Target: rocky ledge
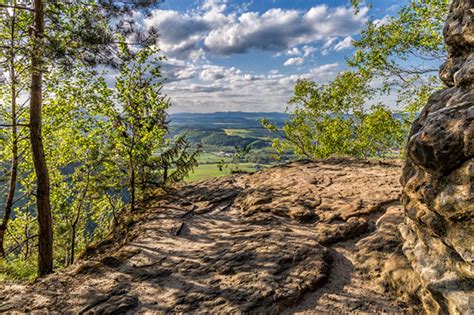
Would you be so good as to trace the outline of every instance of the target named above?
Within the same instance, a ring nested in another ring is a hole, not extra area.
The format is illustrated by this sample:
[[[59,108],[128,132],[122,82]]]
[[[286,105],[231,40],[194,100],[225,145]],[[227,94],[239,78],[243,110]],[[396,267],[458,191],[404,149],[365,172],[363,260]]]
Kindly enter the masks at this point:
[[[77,313],[134,313],[138,312],[175,313],[315,313],[420,313],[415,293],[420,284],[401,251],[401,240],[397,227],[403,221],[403,212],[399,202],[401,188],[398,182],[401,163],[342,159],[333,159],[319,162],[299,162],[250,174],[236,175],[193,184],[166,195],[160,195],[150,199],[140,213],[126,220],[128,230],[119,229],[107,240],[88,250],[80,261],[65,270],[45,278],[30,286],[12,283],[0,285],[0,312],[43,311]]]

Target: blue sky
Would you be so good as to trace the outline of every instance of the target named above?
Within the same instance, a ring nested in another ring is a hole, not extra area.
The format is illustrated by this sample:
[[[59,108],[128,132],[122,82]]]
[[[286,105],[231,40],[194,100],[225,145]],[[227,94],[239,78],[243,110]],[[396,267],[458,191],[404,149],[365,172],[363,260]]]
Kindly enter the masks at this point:
[[[370,7],[363,6],[357,15],[352,9],[348,0],[325,1],[295,0],[253,0],[249,1],[209,0],[194,1],[186,0],[168,0],[144,20],[146,27],[156,27],[161,35],[159,46],[167,59],[163,64],[163,71],[167,81],[164,91],[171,97],[173,103],[172,112],[256,111],[284,111],[296,80],[304,77],[319,82],[327,82],[345,68],[345,59],[353,53],[352,40],[357,38],[360,31],[369,20],[380,24],[391,15],[396,14],[400,1],[374,1]]]

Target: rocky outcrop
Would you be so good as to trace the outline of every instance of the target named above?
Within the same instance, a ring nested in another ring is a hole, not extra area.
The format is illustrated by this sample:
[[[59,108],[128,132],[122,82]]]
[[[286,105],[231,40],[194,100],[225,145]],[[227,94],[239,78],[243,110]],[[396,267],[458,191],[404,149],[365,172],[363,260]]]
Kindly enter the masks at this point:
[[[143,205],[144,211],[126,220],[127,233],[119,227],[116,234],[91,248],[72,266],[40,280],[33,285],[0,283],[0,312],[14,313],[129,314],[139,313],[162,314],[187,313],[234,314],[292,314],[296,313],[319,314],[420,314],[419,306],[408,299],[399,299],[390,282],[384,279],[386,275],[407,279],[412,270],[401,252],[401,239],[397,227],[404,216],[399,200],[401,187],[398,182],[401,166],[398,162],[365,161],[346,159],[333,159],[319,162],[298,162],[250,174],[241,174],[192,184],[170,194],[153,196]],[[396,253],[402,256],[386,268],[382,266]]]
[[[404,242],[403,250],[409,261],[420,277],[422,287],[419,292],[426,311],[432,313],[466,314],[474,311],[474,135],[474,0],[453,0],[444,32],[445,40],[448,47],[448,59],[440,71],[440,77],[449,87],[432,95],[419,117],[413,124],[406,150],[407,155],[401,180],[403,187],[402,199],[405,209],[405,219],[400,229]]]

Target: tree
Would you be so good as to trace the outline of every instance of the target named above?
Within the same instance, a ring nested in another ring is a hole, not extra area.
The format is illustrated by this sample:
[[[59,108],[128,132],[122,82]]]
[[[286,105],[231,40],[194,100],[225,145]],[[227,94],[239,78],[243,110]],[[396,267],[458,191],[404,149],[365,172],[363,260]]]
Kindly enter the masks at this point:
[[[332,155],[348,155],[366,157],[373,155],[383,155],[389,150],[401,144],[398,142],[384,143],[384,150],[381,150],[380,141],[374,141],[370,131],[375,131],[374,125],[379,126],[377,133],[386,125],[401,126],[392,115],[383,116],[379,113],[389,111],[381,105],[372,108],[375,110],[367,110],[364,105],[371,99],[372,91],[368,77],[360,73],[347,71],[340,74],[331,82],[327,84],[319,84],[306,80],[301,80],[296,84],[294,94],[289,103],[295,108],[282,130],[264,119],[263,123],[266,128],[278,134],[278,138],[274,139],[273,145],[279,154],[291,149],[297,156],[313,159],[326,158]],[[389,132],[400,132],[390,128]],[[389,139],[393,139],[389,135],[385,135]]]
[[[161,58],[151,59],[156,52],[151,46],[145,47],[133,53],[122,39],[119,56],[120,60],[119,73],[115,86],[115,99],[119,106],[115,107],[111,111],[115,126],[117,142],[116,151],[117,156],[127,156],[126,167],[131,209],[133,213],[136,208],[138,180],[137,174],[143,172],[146,162],[150,160],[155,149],[164,144],[164,137],[167,131],[165,117],[165,112],[170,105],[168,98],[161,94],[162,83],[160,69],[157,63]],[[140,175],[144,177],[145,173]]]
[[[181,181],[189,175],[198,164],[197,158],[201,151],[201,146],[199,146],[193,150],[190,144],[186,139],[186,134],[182,134],[172,141],[167,141],[167,144],[162,149],[157,151],[155,156],[153,156],[146,166],[145,178],[141,181],[147,186],[144,187],[160,187],[165,189],[170,186]]]
[[[31,77],[30,100],[30,119],[29,124],[31,147],[35,172],[37,180],[36,199],[37,197],[37,212],[39,225],[38,260],[39,275],[45,275],[52,272],[53,268],[53,244],[52,221],[50,203],[50,196],[49,175],[44,152],[44,148],[41,130],[42,130],[42,98],[43,76],[44,30],[45,26],[44,13],[44,2],[41,0],[34,0],[34,21],[31,39],[32,43],[31,50]]]
[[[48,163],[51,170],[51,191],[52,211],[55,221],[54,233],[57,237],[55,244],[55,257],[58,264],[69,265],[75,261],[76,251],[83,248],[87,242],[84,235],[88,225],[100,226],[101,222],[93,218],[99,216],[107,217],[109,213],[105,203],[106,199],[102,182],[105,171],[104,164],[108,159],[107,150],[110,145],[110,138],[111,122],[107,119],[105,107],[111,106],[111,92],[103,78],[97,76],[92,69],[76,69],[70,73],[63,73],[58,71],[48,74],[43,119],[45,127],[43,134],[48,141],[45,149]],[[88,230],[95,233],[96,228]]]
[[[366,27],[361,33],[360,39],[353,41],[356,51],[353,57],[349,59],[348,65],[356,70],[365,72],[383,82],[378,89],[378,93],[387,93],[394,92],[398,94],[398,100],[402,108],[412,113],[417,112],[426,102],[428,97],[436,90],[440,88],[442,84],[438,77],[439,64],[445,59],[446,51],[442,33],[449,8],[450,0],[428,0],[424,1],[410,0],[406,5],[401,6],[395,17],[385,17],[383,21],[372,20],[367,23]],[[358,6],[358,1],[354,1],[354,5]]]
[[[30,138],[33,161],[37,181],[36,188],[37,209],[39,226],[39,242],[38,267],[40,277],[53,271],[53,240],[50,195],[50,186],[49,173],[44,152],[44,146],[42,134],[42,102],[43,74],[47,66],[55,63],[68,67],[78,63],[95,64],[99,62],[113,64],[115,54],[110,54],[114,49],[114,32],[121,32],[129,36],[135,34],[135,38],[142,41],[153,40],[155,36],[142,36],[142,32],[137,32],[133,24],[129,20],[123,23],[127,14],[136,8],[143,9],[158,4],[159,1],[120,2],[116,1],[52,1],[47,3],[42,0],[34,0],[32,7],[17,4],[15,0],[0,4],[0,8],[18,10],[33,14],[33,21],[29,32],[22,35],[30,39],[30,49],[24,54],[31,62],[30,73],[31,73],[29,122]],[[116,29],[111,31],[108,23],[108,18],[116,19]],[[149,34],[154,35],[153,29]]]
[[[281,129],[263,120],[264,126],[280,136],[274,140],[274,146],[280,154],[286,150],[293,150],[297,155],[312,158],[323,158],[336,154],[360,156],[364,157],[392,155],[396,152],[401,152],[409,126],[422,105],[426,103],[427,97],[442,84],[436,76],[439,64],[445,53],[445,49],[442,37],[442,30],[448,9],[449,0],[432,0],[422,1],[412,0],[400,9],[396,17],[387,17],[382,20],[370,20],[358,40],[353,41],[357,52],[347,61],[349,69],[327,84],[318,84],[305,80],[299,81],[295,87],[295,93],[290,102],[295,108],[288,123]],[[397,93],[402,110],[400,114],[377,101],[382,95]],[[353,5],[358,9],[359,1],[354,0]]]
[[[6,13],[1,23],[1,30],[3,30],[2,39],[5,44],[1,54],[4,60],[3,65],[9,70],[4,72],[5,78],[5,84],[1,90],[1,95],[2,103],[7,105],[1,107],[2,127],[6,127],[10,131],[5,133],[6,143],[4,147],[7,152],[3,152],[11,159],[10,166],[7,193],[5,200],[5,205],[3,213],[3,218],[0,227],[0,257],[5,256],[5,234],[8,228],[8,224],[14,207],[17,190],[18,174],[18,170],[20,162],[24,154],[23,145],[23,141],[25,125],[18,121],[25,118],[24,111],[25,101],[19,101],[21,90],[25,88],[25,67],[18,53],[23,43],[20,40],[19,32],[27,23],[28,18],[22,11],[18,12],[14,9],[9,9]]]

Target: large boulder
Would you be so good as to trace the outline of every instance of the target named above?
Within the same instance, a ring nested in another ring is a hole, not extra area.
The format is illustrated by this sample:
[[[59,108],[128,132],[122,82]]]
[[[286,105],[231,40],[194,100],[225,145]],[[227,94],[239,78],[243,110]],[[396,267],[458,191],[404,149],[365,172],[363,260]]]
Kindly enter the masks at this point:
[[[448,88],[432,95],[419,117],[413,124],[406,150],[407,156],[403,169],[401,181],[403,188],[402,200],[405,207],[405,219],[400,229],[404,242],[403,250],[412,266],[420,276],[423,286],[421,298],[428,313],[468,314],[474,310],[474,170],[474,0],[453,0],[444,31],[444,35],[448,50],[448,58],[440,71],[440,76]]]

